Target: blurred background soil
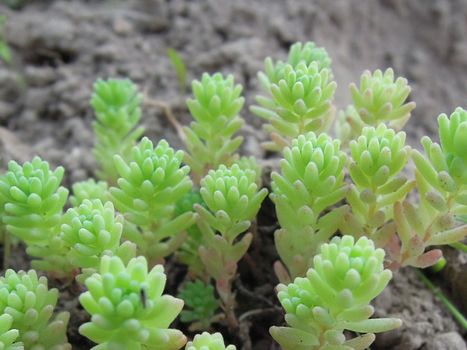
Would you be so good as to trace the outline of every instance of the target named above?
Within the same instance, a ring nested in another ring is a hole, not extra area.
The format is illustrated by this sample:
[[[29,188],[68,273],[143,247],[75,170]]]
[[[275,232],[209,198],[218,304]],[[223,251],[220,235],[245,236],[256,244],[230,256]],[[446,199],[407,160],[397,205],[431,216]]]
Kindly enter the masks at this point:
[[[199,78],[203,72],[232,74],[244,87],[246,106],[251,105],[260,88],[255,74],[261,69],[266,56],[285,60],[288,47],[294,42],[311,40],[327,49],[333,60],[333,69],[337,83],[336,104],[340,110],[350,102],[348,83],[358,80],[362,70],[393,67],[396,74],[407,78],[413,90],[410,98],[418,104],[406,129],[409,144],[418,148],[421,135],[436,137],[436,117],[441,113],[450,113],[458,106],[467,107],[467,0],[461,0],[320,0],[231,0],[190,1],[174,0],[96,1],[25,1],[20,9],[10,9],[4,3],[0,1],[0,13],[7,18],[6,37],[13,54],[13,63],[9,66],[0,61],[0,169],[4,169],[10,159],[25,161],[37,154],[55,165],[66,167],[66,185],[93,176],[96,164],[91,153],[93,138],[91,124],[94,117],[88,103],[93,83],[97,78],[128,77],[152,98],[169,103],[180,122],[189,123],[185,101],[188,95],[180,93],[175,72],[166,54],[168,48],[176,49],[186,62],[190,79]],[[428,290],[424,288],[412,270],[403,270],[396,274],[391,286],[376,300],[377,314],[401,317],[405,323],[402,329],[379,336],[372,349],[464,350],[466,332],[460,328]],[[269,271],[274,260],[271,225],[275,224],[270,204],[260,219],[260,233],[264,235],[264,258],[257,270],[265,273],[259,283],[252,283],[247,271],[242,279],[245,288],[269,298],[270,303],[277,303],[273,295],[274,277]],[[446,251],[450,266],[436,279],[463,310],[467,313],[467,257],[454,251]],[[244,323],[242,335],[229,337],[243,349],[278,349],[266,333],[270,325],[282,321],[281,315],[270,316],[266,313]],[[143,121],[148,136],[155,140],[166,138],[173,147],[180,148],[182,144],[160,110],[145,106]],[[244,108],[242,115],[249,124],[242,130],[245,137],[243,153],[262,158],[266,155],[259,145],[267,137],[260,129],[261,121]],[[65,291],[66,306],[77,314],[72,323],[75,327],[85,315],[77,308],[75,294]],[[77,336],[76,327],[69,332],[75,349],[89,349],[89,344]],[[15,263],[17,267],[28,268],[19,249]],[[246,295],[238,297],[246,306],[256,304]],[[240,305],[239,312],[249,309]]]

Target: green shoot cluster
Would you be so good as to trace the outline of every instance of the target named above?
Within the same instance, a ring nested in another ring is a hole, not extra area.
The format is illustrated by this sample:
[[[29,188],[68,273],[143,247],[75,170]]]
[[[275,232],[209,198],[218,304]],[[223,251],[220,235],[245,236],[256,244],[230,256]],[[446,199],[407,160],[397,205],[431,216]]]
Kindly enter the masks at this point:
[[[420,205],[415,205],[407,201],[396,203],[394,209],[397,236],[391,240],[390,251],[395,267],[409,265],[426,267],[434,264],[443,254],[438,248],[425,252],[426,247],[454,243],[462,240],[467,234],[467,225],[463,224],[459,226],[456,221],[457,216],[467,215],[467,111],[458,107],[449,117],[443,114],[438,117],[440,144],[435,143],[427,137],[422,138],[422,143],[426,156],[415,150],[411,151],[416,168],[417,189],[420,195]]]
[[[183,288],[178,295],[185,303],[185,307],[189,309],[181,311],[181,321],[189,323],[194,322],[198,322],[201,329],[207,329],[211,326],[212,320],[216,311],[219,307],[219,303],[214,294],[214,288],[212,285],[203,283],[200,279],[193,282],[188,282]]]
[[[103,204],[111,199],[108,190],[108,186],[107,182],[103,181],[95,181],[93,178],[88,180],[79,182],[73,184],[72,189],[73,195],[68,199],[73,207],[78,207],[85,199],[90,200],[99,199]]]
[[[260,106],[252,106],[251,111],[266,120],[265,130],[271,135],[272,142],[264,144],[266,148],[279,151],[285,146],[290,144],[291,140],[301,135],[311,131],[318,133],[328,130],[333,119],[333,112],[332,101],[336,87],[330,67],[330,60],[324,49],[315,47],[313,43],[302,44],[298,43],[291,47],[287,63],[280,61],[274,64],[269,57],[265,62],[265,72],[258,75],[263,89],[269,97],[259,96],[255,98]]]
[[[336,237],[329,243],[322,244],[320,251],[313,259],[313,266],[308,271],[305,277],[297,277],[293,283],[287,285],[281,284],[277,287],[279,299],[286,313],[285,318],[287,327],[274,327],[270,329],[271,334],[284,350],[311,350],[315,349],[358,350],[363,350],[370,346],[374,339],[373,333],[386,331],[399,327],[402,322],[398,319],[387,318],[379,319],[369,319],[374,312],[373,307],[368,303],[383,291],[392,276],[391,272],[383,268],[384,250],[375,248],[373,242],[365,237],[360,238],[356,243],[350,235],[340,238]],[[364,334],[347,341],[344,333],[345,329]]]
[[[0,343],[10,344],[14,341],[13,334],[18,334],[17,341],[22,343],[25,349],[50,350],[71,350],[71,345],[67,342],[66,330],[69,318],[69,314],[66,312],[59,313],[54,316],[54,309],[56,305],[58,297],[58,289],[48,289],[46,277],[38,277],[35,271],[31,270],[27,272],[21,271],[17,273],[12,270],[7,270],[4,277],[0,277],[0,312],[3,316],[0,322],[0,328],[4,327],[11,322],[10,329],[17,330],[10,333],[6,332],[0,336]],[[10,348],[6,347],[6,349],[24,349],[18,345],[10,345]],[[3,317],[8,314],[11,317]]]
[[[350,90],[353,102],[353,105],[349,106],[346,111],[341,113],[337,125],[337,132],[342,142],[346,144],[350,140],[357,138],[365,126],[371,126],[376,127],[382,123],[386,124],[396,130],[400,130],[410,118],[411,112],[415,107],[415,102],[406,102],[411,90],[407,83],[407,79],[399,77],[395,80],[393,70],[389,67],[384,73],[379,69],[374,72],[366,71],[362,74],[359,88],[354,83],[350,84]]]
[[[218,333],[210,334],[206,332],[201,333],[203,334],[198,334],[194,337],[193,341],[188,342],[184,350],[236,350],[236,346],[232,345],[225,346],[224,340],[222,334]]]
[[[281,173],[272,172],[272,191],[271,198],[275,204],[278,220],[281,227],[275,234],[275,242],[279,255],[286,266],[292,278],[304,275],[308,269],[311,258],[315,255],[320,244],[327,242],[339,227],[340,219],[349,208],[343,207],[332,211],[328,214],[322,215],[325,210],[345,198],[348,188],[344,183],[346,156],[340,149],[339,140],[332,140],[326,133],[318,136],[311,132],[292,140],[290,147],[285,147],[283,151],[283,158],[280,163]]]
[[[248,229],[256,216],[267,193],[266,189],[259,189],[256,183],[256,173],[252,170],[244,170],[235,164],[228,168],[222,164],[217,170],[211,170],[201,181],[201,195],[207,208],[200,205],[194,205],[199,216],[198,225],[202,233],[203,239],[203,244],[199,249],[199,253],[209,275],[215,279],[217,290],[224,304],[233,311],[233,295],[231,291],[231,284],[237,270],[237,264],[249,248],[252,238],[252,234],[248,233],[239,238],[238,237]],[[235,323],[231,320],[231,326]]]
[[[191,211],[175,216],[176,203],[192,188],[192,183],[188,175],[189,167],[181,165],[184,153],[180,151],[175,152],[166,141],[162,139],[155,148],[149,138],[143,138],[132,150],[126,162],[120,155],[115,155],[115,163],[119,176],[117,186],[110,189],[111,196],[116,208],[122,213],[130,225],[126,225],[125,237],[136,244],[140,253],[151,259],[159,260],[174,252],[183,243],[185,236],[183,232],[195,222],[196,215]]]
[[[138,125],[141,115],[141,107],[142,97],[139,93],[135,84],[128,80],[108,79],[110,80],[97,80],[94,87],[91,103],[95,113],[96,119],[93,126],[96,137],[96,141],[94,149],[94,154],[100,166],[97,174],[100,179],[107,181],[112,184],[116,183],[118,177],[118,173],[113,160],[114,155],[119,155],[125,159],[129,156],[131,149],[144,132],[144,128]]]
[[[397,133],[391,129],[387,128],[385,124],[380,124],[376,129],[372,127],[365,127],[358,139],[350,142],[351,159],[349,166],[349,173],[353,183],[347,199],[351,206],[353,215],[349,214],[343,230],[356,236],[364,234],[383,246],[387,241],[391,232],[390,226],[386,225],[392,218],[393,207],[395,202],[404,200],[405,196],[415,187],[415,182],[408,179],[401,173],[408,161],[410,154],[410,147],[405,145],[405,133],[401,132]]]
[[[180,331],[168,328],[180,312],[183,306],[183,301],[168,295],[162,295],[166,281],[163,266],[157,265],[149,271],[146,259],[141,256],[132,259],[126,264],[117,256],[104,256],[101,260],[99,271],[87,279],[85,283],[88,290],[80,296],[81,305],[92,315],[91,321],[82,325],[79,332],[98,344],[92,349],[113,350],[126,350],[130,349],[139,350],[161,349],[168,350],[174,350],[182,348],[186,342],[186,338]]]
[[[14,161],[9,162],[7,174],[0,176],[0,215],[8,233],[26,242],[28,254],[39,259],[32,262],[34,267],[48,271],[53,271],[59,274],[69,275],[72,269],[66,258],[67,251],[60,236],[60,222],[63,210],[69,191],[60,185],[64,172],[62,166],[52,170],[47,162],[36,157],[31,161],[20,165]]]
[[[187,154],[185,156],[185,162],[191,167],[196,184],[211,169],[215,169],[222,164],[228,166],[232,164],[238,156],[235,152],[244,140],[241,136],[234,136],[245,122],[238,114],[243,106],[245,100],[241,96],[242,88],[240,84],[235,85],[233,76],[229,75],[225,79],[219,72],[211,76],[204,72],[201,81],[193,80],[192,87],[194,98],[188,100],[187,105],[195,121],[191,123],[190,127],[185,127],[184,131],[186,135]]]

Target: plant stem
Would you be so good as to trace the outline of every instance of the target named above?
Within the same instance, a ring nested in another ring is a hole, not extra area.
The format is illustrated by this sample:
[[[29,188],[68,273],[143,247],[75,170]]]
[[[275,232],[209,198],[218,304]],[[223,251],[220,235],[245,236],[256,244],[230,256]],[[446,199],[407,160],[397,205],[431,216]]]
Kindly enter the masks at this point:
[[[464,329],[467,329],[467,320],[464,316],[451,302],[444,294],[439,287],[435,286],[425,274],[419,269],[414,269],[422,281],[444,305],[447,309],[452,315],[459,323]]]

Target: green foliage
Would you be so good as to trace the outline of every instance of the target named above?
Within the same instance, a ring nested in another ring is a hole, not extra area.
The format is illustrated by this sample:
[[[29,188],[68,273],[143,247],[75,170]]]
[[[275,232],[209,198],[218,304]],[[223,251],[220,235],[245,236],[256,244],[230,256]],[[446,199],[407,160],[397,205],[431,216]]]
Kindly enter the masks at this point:
[[[0,57],[5,63],[10,64],[11,62],[12,57],[11,56],[11,52],[5,37],[5,28],[6,18],[4,15],[0,15]]]
[[[107,79],[109,80],[97,80],[94,85],[94,89],[91,100],[91,104],[94,110],[96,117],[93,126],[96,137],[96,141],[93,153],[100,165],[100,169],[97,173],[100,179],[105,180],[112,184],[115,184],[118,176],[113,159],[114,155],[120,155],[123,159],[127,159],[135,143],[144,132],[144,128],[138,125],[141,115],[141,107],[142,97],[137,88],[130,80]]]
[[[187,69],[182,57],[174,50],[174,49],[170,48],[167,50],[167,54],[170,61],[174,67],[178,79],[179,87],[182,93],[186,92],[187,82]]]
[[[93,179],[88,179],[88,180],[80,182],[73,184],[72,188],[73,194],[69,199],[71,204],[75,207],[77,207],[86,199],[90,200],[97,199],[101,200],[104,203],[109,200],[108,184],[104,181],[96,181]]]
[[[127,160],[118,155],[114,156],[116,168],[120,177],[118,181],[118,186],[110,189],[112,200],[116,207],[133,227],[129,225],[125,228],[125,237],[136,244],[142,254],[151,259],[160,259],[174,252],[182,243],[185,237],[182,232],[194,224],[196,217],[194,213],[190,211],[177,216],[175,214],[176,203],[192,188],[192,183],[188,176],[189,166],[182,166],[183,151],[174,151],[165,140],[161,140],[155,148],[149,138],[143,138],[133,149]]]
[[[60,222],[64,205],[67,199],[68,191],[60,185],[65,170],[61,167],[51,170],[49,164],[36,156],[32,161],[20,165],[14,161],[9,162],[7,174],[0,176],[0,208],[4,209],[0,211],[1,218],[8,232],[24,241],[27,246],[28,255],[42,259],[33,262],[34,266],[41,269],[54,271],[67,275],[70,271],[70,267],[65,258],[66,250],[60,235]]]
[[[189,273],[195,276],[202,278],[206,277],[206,273],[204,265],[200,257],[198,249],[202,244],[202,233],[197,225],[193,225],[186,230],[188,234],[185,240],[181,246],[176,252],[177,259],[184,264],[188,266]],[[186,193],[176,204],[175,215],[178,216],[193,211],[195,204],[197,204],[205,207],[204,202],[198,190],[193,189]]]
[[[198,334],[194,337],[193,341],[188,342],[184,350],[236,350],[236,346],[232,345],[225,346],[224,341],[222,334],[218,333],[210,334],[206,332],[201,333],[203,334]]]
[[[211,76],[204,72],[201,81],[193,80],[192,87],[194,98],[188,100],[187,105],[195,121],[188,127],[184,128],[188,152],[185,156],[185,162],[191,167],[196,183],[211,169],[215,169],[222,164],[228,166],[232,164],[238,156],[235,152],[244,140],[241,136],[234,137],[245,121],[238,115],[244,103],[244,99],[241,95],[242,89],[241,84],[234,85],[234,79],[231,74],[225,78],[219,72]]]
[[[21,271],[17,273],[12,270],[7,270],[4,277],[0,277],[0,314],[10,315],[13,320],[11,325],[11,329],[16,329],[19,333],[18,341],[23,343],[25,349],[51,350],[71,350],[71,345],[67,342],[66,331],[69,318],[69,314],[64,312],[57,314],[52,318],[58,297],[58,290],[54,289],[48,289],[46,277],[38,277],[35,271],[31,270],[27,272]],[[12,347],[11,349],[22,349],[22,347]]]
[[[67,211],[63,218],[61,228],[63,239],[70,248],[68,255],[68,259],[73,266],[86,270],[86,276],[98,269],[102,255],[112,255],[116,254],[127,260],[135,255],[134,248],[129,241],[120,246],[120,242],[123,226],[123,217],[115,213],[113,205],[111,202],[102,203],[99,199],[89,200],[85,199],[79,207],[71,208]],[[84,275],[77,279],[82,283],[84,280]]]
[[[315,255],[317,247],[322,243],[327,241],[338,229],[343,213],[347,211],[347,207],[338,208],[323,216],[321,214],[328,208],[342,200],[346,195],[348,188],[344,183],[346,155],[340,149],[340,144],[338,140],[333,140],[325,134],[317,136],[311,132],[292,140],[290,147],[283,148],[283,158],[280,163],[281,173],[272,172],[272,191],[271,198],[275,204],[278,220],[281,227],[275,234],[276,247],[280,256],[293,278],[305,274],[309,266],[310,259]]]
[[[199,249],[201,258],[206,267],[207,271],[216,281],[217,290],[225,304],[230,297],[230,284],[236,272],[238,262],[246,252],[251,242],[252,237],[251,233],[244,234],[241,239],[237,239],[239,235],[248,230],[268,192],[265,188],[259,190],[256,181],[256,173],[250,169],[243,170],[235,164],[228,168],[222,164],[217,170],[212,170],[202,179],[200,192],[207,208],[200,205],[194,205],[200,217],[198,223],[203,236],[203,244]]]
[[[306,277],[302,278],[296,278],[294,282],[288,285],[281,284],[277,287],[279,299],[286,312],[287,327],[271,327],[270,332],[274,339],[281,345],[284,350],[310,350],[314,349],[357,350],[362,350],[368,347],[374,339],[373,333],[386,331],[399,327],[402,322],[398,319],[387,318],[381,319],[369,319],[374,312],[373,306],[369,305],[370,301],[383,291],[392,276],[390,270],[384,270],[383,263],[385,252],[381,249],[375,249],[373,242],[365,237],[360,238],[356,243],[352,236],[345,236],[341,238],[336,237],[330,242],[322,245],[319,253],[313,258],[313,267],[308,270]],[[344,330],[368,334],[346,341]]]
[[[206,284],[200,280],[196,280],[195,282],[188,282],[180,292],[178,296],[180,298],[185,302],[185,306],[190,310],[183,310],[181,313],[181,321],[189,323],[195,322],[199,322],[203,330],[204,329],[209,329],[214,315],[219,306],[219,302],[215,297],[214,292],[214,288],[211,284]]]
[[[415,185],[415,181],[410,181],[401,173],[409,160],[410,147],[405,145],[406,134],[402,132],[396,133],[391,129],[387,128],[385,124],[380,124],[376,129],[372,127],[365,127],[358,139],[350,141],[351,158],[349,168],[349,174],[354,183],[348,196],[348,201],[352,208],[352,214],[348,214],[346,223],[343,227],[343,231],[358,237],[364,234],[376,241],[380,246],[384,246],[391,233],[391,228],[386,225],[392,218],[393,205],[397,201],[402,201]]]
[[[434,264],[443,254],[438,248],[425,252],[427,247],[438,245],[451,244],[461,240],[467,236],[467,225],[463,224],[459,226],[456,222],[455,217],[467,214],[467,154],[465,144],[465,138],[467,134],[467,112],[461,108],[457,108],[449,118],[443,114],[438,118],[441,145],[433,142],[427,137],[421,138],[426,157],[416,150],[412,150],[412,157],[417,168],[416,178],[420,201],[420,205],[415,205],[407,201],[397,202],[394,206],[394,213],[397,232],[397,237],[393,237],[389,250],[394,261],[395,267],[409,265],[420,267],[426,267]]]
[[[19,342],[16,342],[19,334],[18,330],[12,329],[13,317],[8,314],[4,314],[0,316],[0,349],[5,350],[23,350],[24,348],[23,344]]]
[[[259,73],[258,77],[264,90],[270,97],[257,96],[258,106],[252,106],[250,111],[267,120],[269,124],[265,126],[265,130],[270,133],[273,142],[264,145],[269,149],[279,151],[285,146],[290,144],[290,140],[310,131],[318,133],[325,131],[329,128],[333,118],[332,100],[336,86],[330,67],[330,60],[324,49],[316,48],[313,43],[308,43],[302,48],[301,44],[294,45],[290,48],[288,63],[278,61],[275,65],[269,57],[265,62],[265,73]]]
[[[350,84],[350,90],[352,97],[353,105],[348,108],[346,112],[341,114],[339,119],[338,128],[339,137],[346,143],[359,135],[364,126],[370,126],[377,127],[380,123],[384,123],[397,130],[401,129],[409,119],[411,111],[416,107],[414,102],[405,102],[411,91],[410,87],[407,83],[407,79],[400,77],[395,79],[393,70],[389,67],[384,73],[379,69],[373,72],[366,71],[362,74],[359,88],[354,83]]]
[[[184,302],[169,295],[162,295],[167,280],[162,265],[157,265],[149,271],[146,259],[141,256],[130,260],[127,265],[118,257],[103,256],[101,260],[99,272],[88,278],[85,283],[88,290],[79,297],[82,305],[92,316],[91,321],[82,325],[79,332],[98,344],[91,349],[114,350],[148,350],[152,349],[163,350],[180,349],[186,342],[186,338],[180,331],[168,328],[180,312]]]

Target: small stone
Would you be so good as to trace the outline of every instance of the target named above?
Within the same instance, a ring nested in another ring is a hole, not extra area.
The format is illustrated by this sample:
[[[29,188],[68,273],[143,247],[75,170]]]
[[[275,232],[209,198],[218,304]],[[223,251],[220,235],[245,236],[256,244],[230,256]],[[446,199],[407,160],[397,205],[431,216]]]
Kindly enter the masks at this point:
[[[441,349],[446,350],[467,350],[466,344],[462,337],[459,333],[455,332],[449,332],[447,333],[443,333],[435,336],[431,342],[427,344],[425,350],[437,350]]]

